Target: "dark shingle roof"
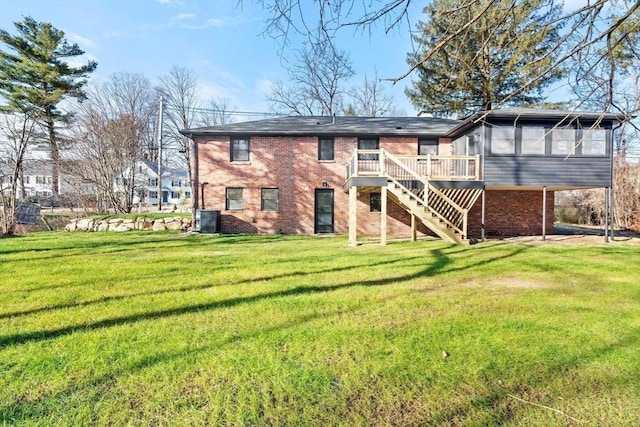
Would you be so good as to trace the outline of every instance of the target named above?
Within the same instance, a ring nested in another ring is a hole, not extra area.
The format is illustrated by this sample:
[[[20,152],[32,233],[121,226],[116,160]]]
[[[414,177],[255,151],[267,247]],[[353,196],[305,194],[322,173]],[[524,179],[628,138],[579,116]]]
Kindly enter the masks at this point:
[[[246,122],[182,130],[182,134],[195,136],[220,135],[301,136],[305,135],[322,136],[364,136],[368,135],[383,136],[439,136],[446,133],[461,122],[457,120],[425,117],[355,117],[297,116],[290,116]]]
[[[508,118],[506,119],[519,118],[553,120],[574,119],[579,118],[585,120],[621,121],[625,119],[625,115],[623,114],[600,112],[572,111],[553,110],[547,109],[519,108],[506,108],[504,109],[498,109],[487,112],[481,112],[473,114],[465,119],[482,117],[484,114],[489,118]]]
[[[623,114],[600,112],[570,111],[524,108],[505,108],[482,112],[475,113],[467,117],[456,126],[450,129],[446,136],[454,137],[473,127],[482,122],[488,122],[505,120],[517,122],[521,120],[550,123],[559,123],[563,125],[582,121],[594,123],[594,122],[613,123],[621,122],[629,118]]]
[[[497,120],[529,120],[549,122],[572,122],[577,119],[587,121],[621,122],[626,118],[622,114],[589,112],[573,112],[517,108],[509,108],[477,113],[461,120],[427,117],[358,117],[294,116],[280,117],[261,120],[182,130],[181,133],[188,136],[206,136],[210,135],[227,136],[371,136],[456,137],[467,130],[476,126],[479,122]]]

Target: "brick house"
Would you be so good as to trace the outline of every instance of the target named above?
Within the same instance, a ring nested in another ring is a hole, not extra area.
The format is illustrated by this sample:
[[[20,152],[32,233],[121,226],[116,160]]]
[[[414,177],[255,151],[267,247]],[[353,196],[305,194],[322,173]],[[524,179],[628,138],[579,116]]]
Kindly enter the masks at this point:
[[[388,236],[414,238],[421,234],[436,235],[448,241],[460,243],[490,235],[543,235],[553,231],[554,191],[584,188],[612,188],[613,127],[624,118],[617,114],[508,109],[476,114],[461,120],[420,117],[384,118],[350,117],[286,117],[184,130],[194,142],[195,184],[200,191],[194,205],[221,211],[221,231],[225,233],[349,234],[350,243],[355,245],[357,236],[379,236],[384,244]]]

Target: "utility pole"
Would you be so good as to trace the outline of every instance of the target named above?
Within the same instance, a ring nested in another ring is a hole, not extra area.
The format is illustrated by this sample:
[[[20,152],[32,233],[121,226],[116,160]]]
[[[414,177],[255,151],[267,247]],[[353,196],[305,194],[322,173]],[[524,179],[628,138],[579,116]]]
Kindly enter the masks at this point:
[[[159,114],[158,137],[158,162],[157,166],[158,184],[158,210],[161,211],[162,209],[162,155],[163,119],[163,97],[161,94],[159,105]]]

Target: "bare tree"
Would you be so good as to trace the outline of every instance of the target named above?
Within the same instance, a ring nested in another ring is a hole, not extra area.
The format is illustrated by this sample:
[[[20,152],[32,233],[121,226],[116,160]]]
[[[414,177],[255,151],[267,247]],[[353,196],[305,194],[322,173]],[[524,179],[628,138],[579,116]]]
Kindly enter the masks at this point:
[[[306,0],[253,0],[267,10],[268,16],[264,30],[265,34],[275,39],[279,44],[282,51],[291,44],[291,40],[301,36],[311,43],[315,43],[322,40],[331,44],[338,30],[348,28],[371,32],[376,29],[376,25],[381,24],[386,33],[403,24],[410,28],[409,9],[412,0],[391,0],[376,2],[367,2],[356,0],[315,0],[315,7],[308,7]]]
[[[88,101],[83,104],[75,131],[74,146],[71,155],[73,161],[68,163],[72,173],[86,183],[90,183],[94,187],[99,211],[105,211],[110,205],[118,212],[130,212],[133,205],[133,199],[141,185],[137,178],[136,163],[144,152],[153,152],[156,120],[156,100],[150,82],[141,74],[117,73],[104,83],[93,87],[88,93]]]
[[[330,43],[319,42],[305,45],[303,49],[297,52],[292,66],[288,69],[289,81],[286,85],[280,81],[276,82],[267,98],[273,110],[279,113],[295,115],[332,115],[337,112],[342,104],[345,93],[344,83],[354,75],[349,56],[345,51],[338,50]]]
[[[197,94],[198,90],[197,78],[194,72],[187,68],[173,66],[167,75],[159,77],[161,85],[158,89],[164,98],[165,104],[163,133],[163,147],[170,148],[176,151],[174,157],[178,159],[178,167],[186,168],[189,181],[191,183],[191,152],[189,138],[181,134],[180,130],[192,128],[197,122],[200,109],[200,102]]]
[[[304,91],[300,87],[287,86],[282,80],[276,80],[273,84],[270,92],[265,98],[270,105],[272,110],[278,113],[283,114],[302,116],[308,116],[317,115],[319,108],[314,101],[306,96]]]
[[[354,115],[372,117],[376,117],[388,115],[397,115],[398,109],[392,96],[387,94],[376,74],[373,79],[369,79],[365,74],[364,80],[360,85],[354,86],[347,92],[348,96],[345,107],[342,108],[345,115]]]
[[[614,202],[615,212],[615,227],[621,229],[630,229],[640,232],[640,165],[636,162],[629,162],[623,153],[619,153],[614,160],[615,173],[614,178],[615,198]],[[580,223],[597,226],[603,226],[606,220],[605,205],[605,191],[601,189],[590,189],[588,190],[575,190],[562,196],[559,203],[558,213],[563,221]]]
[[[2,227],[2,236],[9,236],[15,233],[17,222],[16,213],[18,189],[18,182],[23,183],[23,164],[28,147],[35,142],[38,120],[34,111],[25,111],[21,114],[4,114],[2,127],[3,133],[7,139],[6,150],[6,156],[0,165],[0,220]]]
[[[640,93],[639,88],[640,72],[640,15],[637,11],[603,38],[575,54],[573,58],[570,86],[582,106],[596,110],[626,113],[630,118],[637,116],[640,111]],[[639,142],[639,128],[631,120],[623,124],[616,140],[616,151],[628,155],[627,149]],[[607,21],[612,24],[621,19],[615,10],[606,17]]]
[[[592,21],[597,17],[607,24],[609,30],[600,37],[592,37],[593,42],[575,53],[572,57],[570,87],[576,97],[581,108],[627,114],[630,119],[616,129],[614,144],[615,153],[613,186],[615,190],[615,225],[624,229],[640,224],[640,178],[637,159],[640,142],[640,130],[634,118],[640,113],[640,93],[639,89],[640,75],[640,16],[637,10],[629,15],[629,9],[609,8],[608,11],[585,10],[576,15],[576,19]],[[585,190],[582,195],[583,203],[591,211],[604,211],[604,197],[596,190]],[[576,44],[585,39],[585,34],[579,33],[573,35],[573,43]],[[599,220],[605,221],[603,217],[594,216]]]
[[[317,0],[311,8],[302,0],[254,0],[266,10],[268,15],[263,32],[272,37],[279,43],[282,50],[290,46],[294,39],[301,36],[307,38],[307,42],[314,43],[320,40],[327,45],[332,45],[339,31],[348,28],[364,31],[374,31],[378,25],[383,26],[385,33],[394,29],[410,32],[412,27],[409,15],[410,0],[389,0],[377,2],[362,2],[358,0]],[[548,65],[492,104],[492,108],[500,107],[540,80],[568,66],[576,55],[591,51],[604,61],[608,60],[607,51],[595,49],[628,20],[634,17],[640,7],[640,2],[629,2],[617,0],[595,0],[576,10],[567,9],[553,24],[563,28],[563,34],[549,51],[557,56]],[[446,13],[455,14],[472,6],[483,5],[475,8],[478,12],[472,16],[463,24],[435,36],[433,47],[417,56],[404,74],[388,79],[395,83],[407,77],[442,52],[446,52],[451,42],[467,34],[470,27],[497,6],[493,0],[468,0],[460,2]],[[615,16],[609,16],[612,9],[617,12]]]
[[[628,229],[640,226],[640,165],[636,162],[632,163],[627,160],[623,153],[618,155],[615,161],[615,198],[616,226],[624,229]],[[637,227],[635,231],[640,231]]]
[[[200,115],[199,124],[201,126],[213,126],[231,123],[233,123],[234,119],[232,111],[236,108],[231,106],[231,99],[227,97],[218,97],[209,101],[209,109],[203,109]]]

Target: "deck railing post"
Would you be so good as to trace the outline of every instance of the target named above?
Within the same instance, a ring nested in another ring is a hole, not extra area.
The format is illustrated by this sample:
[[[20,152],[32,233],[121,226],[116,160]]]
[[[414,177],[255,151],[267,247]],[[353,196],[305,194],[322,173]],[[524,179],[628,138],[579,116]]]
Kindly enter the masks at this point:
[[[384,149],[380,149],[379,152],[379,174],[380,176],[384,176],[386,173],[385,167],[384,166],[385,162],[384,157]]]
[[[356,149],[354,150],[353,161],[353,175],[356,176],[358,175],[358,166],[359,162],[358,155],[358,150]]]

